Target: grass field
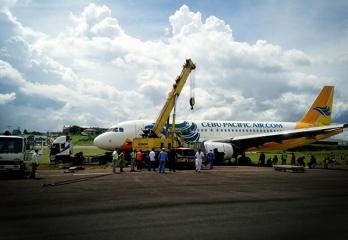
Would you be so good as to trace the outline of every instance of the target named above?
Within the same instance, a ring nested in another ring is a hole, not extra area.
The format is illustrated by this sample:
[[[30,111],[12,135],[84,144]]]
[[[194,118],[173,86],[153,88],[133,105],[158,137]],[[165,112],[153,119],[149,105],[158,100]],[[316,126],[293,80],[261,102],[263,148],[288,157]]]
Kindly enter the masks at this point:
[[[332,153],[336,160],[336,165],[348,165],[348,150],[334,150],[330,151],[302,151],[294,152],[296,157],[296,159],[301,156],[305,156],[305,163],[308,163],[312,153],[316,158],[317,160],[317,164],[322,164],[322,163],[325,158],[330,156],[332,151]],[[260,155],[260,153],[256,153],[250,152],[252,153],[246,153],[246,157],[247,156],[251,158],[253,164],[258,164],[258,160]],[[281,156],[282,152],[272,152],[270,153],[265,153],[266,157],[266,161],[270,156],[272,160],[275,154],[276,155],[277,155],[279,160],[278,163],[281,163]],[[290,164],[291,158],[291,152],[287,152],[287,164]],[[341,159],[342,155],[344,159],[342,162]]]
[[[85,136],[78,134],[76,135],[72,135],[70,136],[72,140],[71,141],[74,146],[77,145],[75,146],[80,146],[93,145],[93,141],[95,137],[96,136],[91,135]]]

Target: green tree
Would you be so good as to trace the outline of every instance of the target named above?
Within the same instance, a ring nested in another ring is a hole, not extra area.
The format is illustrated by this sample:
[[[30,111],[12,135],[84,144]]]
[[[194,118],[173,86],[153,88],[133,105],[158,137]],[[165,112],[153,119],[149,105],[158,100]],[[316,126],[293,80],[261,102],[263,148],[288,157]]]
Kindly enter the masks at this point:
[[[80,133],[84,130],[80,127],[75,125],[69,128],[69,133],[72,134],[82,134]]]
[[[4,135],[9,136],[11,135],[10,131],[8,130],[7,129],[4,133]]]
[[[12,135],[21,135],[21,131],[18,127],[16,130],[15,128],[12,132]]]

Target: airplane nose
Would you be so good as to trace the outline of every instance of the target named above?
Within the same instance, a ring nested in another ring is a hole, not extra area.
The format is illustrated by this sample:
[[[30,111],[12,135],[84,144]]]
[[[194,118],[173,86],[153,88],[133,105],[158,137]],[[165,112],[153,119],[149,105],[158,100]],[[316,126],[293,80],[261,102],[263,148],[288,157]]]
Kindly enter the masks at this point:
[[[105,150],[114,150],[116,146],[115,139],[115,134],[110,132],[105,132],[107,133],[103,133],[95,138],[94,140],[94,144],[98,147]]]
[[[98,148],[102,148],[102,138],[104,138],[100,135],[96,137],[93,142],[95,146],[100,147]]]

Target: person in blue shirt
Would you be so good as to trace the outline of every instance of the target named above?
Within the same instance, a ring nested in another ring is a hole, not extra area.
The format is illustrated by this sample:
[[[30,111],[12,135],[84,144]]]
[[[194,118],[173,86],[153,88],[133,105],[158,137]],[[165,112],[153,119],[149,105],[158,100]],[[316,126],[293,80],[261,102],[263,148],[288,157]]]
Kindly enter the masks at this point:
[[[212,148],[207,155],[209,165],[209,169],[213,169],[213,163],[215,159],[215,156],[213,150],[212,152]]]
[[[159,173],[165,173],[165,165],[167,160],[168,162],[168,155],[166,151],[162,148],[161,152],[160,152],[158,157],[159,163]]]

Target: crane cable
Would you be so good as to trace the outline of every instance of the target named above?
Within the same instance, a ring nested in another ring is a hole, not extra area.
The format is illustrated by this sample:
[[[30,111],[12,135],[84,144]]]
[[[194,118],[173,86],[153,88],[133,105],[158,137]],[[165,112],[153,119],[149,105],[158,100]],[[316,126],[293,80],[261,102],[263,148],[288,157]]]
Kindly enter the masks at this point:
[[[190,101],[191,110],[193,110],[193,106],[195,105],[195,95],[194,91],[195,87],[195,72],[192,72],[190,78],[190,98],[189,103]]]

